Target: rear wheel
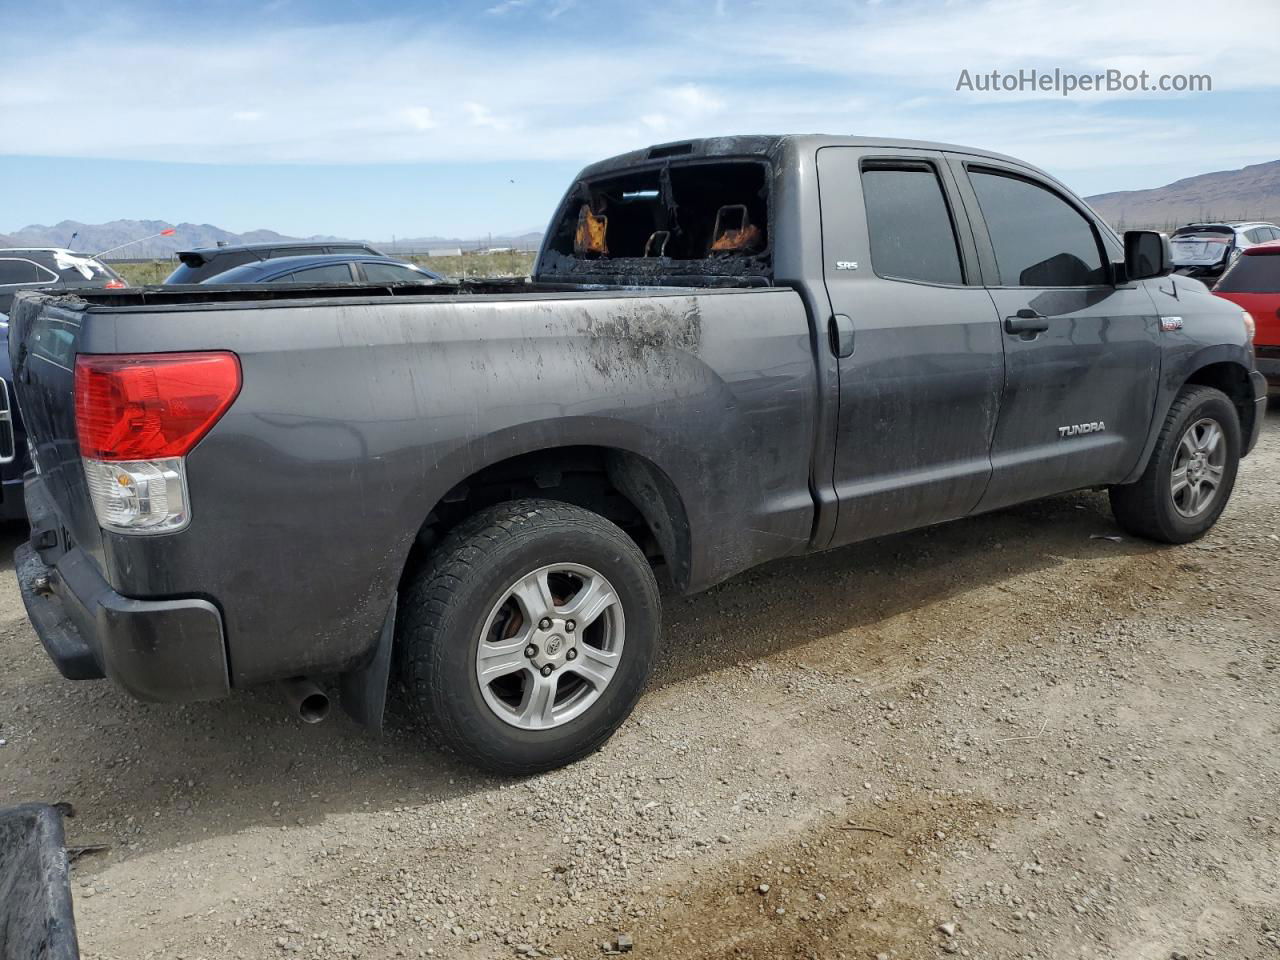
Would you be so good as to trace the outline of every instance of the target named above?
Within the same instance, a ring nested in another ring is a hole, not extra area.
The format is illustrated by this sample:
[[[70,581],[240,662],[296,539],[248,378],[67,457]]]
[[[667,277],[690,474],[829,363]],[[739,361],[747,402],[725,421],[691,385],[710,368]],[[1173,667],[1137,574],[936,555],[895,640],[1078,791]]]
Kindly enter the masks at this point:
[[[660,625],[660,602],[652,569],[636,544],[617,526],[590,511],[554,501],[524,500],[496,505],[465,521],[441,542],[426,565],[406,586],[397,618],[397,642],[413,708],[449,749],[482,767],[504,773],[531,773],[569,763],[597,749],[631,712],[652,669]]]
[[[1169,411],[1146,470],[1136,483],[1110,488],[1112,512],[1122,527],[1134,534],[1169,543],[1185,543],[1201,537],[1217,520],[1228,503],[1236,478],[1241,446],[1241,434],[1238,415],[1227,395],[1208,386],[1187,386],[1180,392]]]

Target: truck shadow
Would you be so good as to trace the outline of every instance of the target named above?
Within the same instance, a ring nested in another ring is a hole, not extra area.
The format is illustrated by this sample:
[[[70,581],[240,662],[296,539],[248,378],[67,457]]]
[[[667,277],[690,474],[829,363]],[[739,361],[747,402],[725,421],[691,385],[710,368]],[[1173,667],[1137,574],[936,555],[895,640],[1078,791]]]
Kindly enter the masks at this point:
[[[1126,535],[1114,524],[1105,494],[1081,492],[803,557],[775,561],[693,597],[664,596],[666,644],[657,682],[670,683],[735,663],[768,656],[820,639],[848,633],[849,655],[856,660],[858,651],[886,621],[955,600],[990,613],[996,602],[989,588],[1002,588],[1001,603],[1017,605],[1020,595],[1051,590],[1054,571],[1077,559],[1135,557],[1161,552],[1165,547]],[[1047,588],[1027,584],[1008,586],[1013,581],[1025,579],[1048,583]],[[964,645],[963,625],[958,625],[955,642]]]
[[[0,780],[12,788],[5,802],[70,801],[80,813],[67,827],[72,843],[111,839],[116,845],[106,862],[252,826],[318,823],[337,813],[425,805],[493,788],[501,781],[480,774],[433,749],[428,733],[399,721],[380,739],[366,733],[338,711],[323,725],[305,726],[292,716],[272,688],[243,692],[217,703],[176,706],[137,703],[107,682],[69,684],[55,673],[26,623],[11,572],[4,587],[0,644],[16,667],[0,684],[0,737],[12,730],[0,761]],[[990,590],[1015,578],[1048,576],[1070,560],[1142,556],[1162,550],[1154,544],[1093,538],[1118,535],[1102,495],[1081,493],[818,555],[775,562],[691,598],[666,592],[665,653],[651,690],[754,659],[797,651],[813,641],[853,632],[839,648],[858,658],[865,637],[893,618],[947,599],[990,605]],[[853,668],[864,678],[887,658],[912,658],[901,642]],[[8,556],[25,534],[0,534],[0,547]],[[974,626],[958,626],[953,640],[963,646]],[[1019,602],[1014,589],[1004,602]]]

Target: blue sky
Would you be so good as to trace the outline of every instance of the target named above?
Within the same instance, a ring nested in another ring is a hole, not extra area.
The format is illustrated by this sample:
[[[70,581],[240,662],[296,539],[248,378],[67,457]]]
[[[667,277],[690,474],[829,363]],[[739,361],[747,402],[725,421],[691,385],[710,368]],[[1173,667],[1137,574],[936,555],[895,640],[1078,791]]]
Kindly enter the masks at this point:
[[[302,0],[119,2],[0,0],[0,233],[35,222],[126,218],[205,222],[240,231],[262,227],[297,235],[332,234],[373,239],[430,235],[475,236],[540,228],[575,171],[590,160],[654,142],[736,132],[824,132],[923,138],[978,145],[1017,155],[1046,168],[1085,194],[1153,186],[1184,176],[1280,158],[1275,59],[1280,13],[1276,0],[1117,2],[1113,0],[812,0],[648,0],[481,0],[475,3]],[[1211,74],[1213,92],[1189,94],[957,93],[959,72],[1054,68],[1083,73],[1107,70]]]

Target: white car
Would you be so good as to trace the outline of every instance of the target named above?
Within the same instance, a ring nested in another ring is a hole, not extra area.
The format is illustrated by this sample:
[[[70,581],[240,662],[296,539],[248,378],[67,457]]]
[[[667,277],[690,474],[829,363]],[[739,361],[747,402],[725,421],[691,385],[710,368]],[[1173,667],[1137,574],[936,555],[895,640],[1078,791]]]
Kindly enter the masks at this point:
[[[89,287],[123,288],[127,285],[121,276],[93,256],[61,248],[0,248],[0,312],[8,312],[15,294],[23,289],[69,289]]]
[[[1209,222],[1189,224],[1177,229],[1171,237],[1172,260],[1178,273],[1199,278],[1212,284],[1245,248],[1280,239],[1280,228],[1273,224],[1261,222]]]

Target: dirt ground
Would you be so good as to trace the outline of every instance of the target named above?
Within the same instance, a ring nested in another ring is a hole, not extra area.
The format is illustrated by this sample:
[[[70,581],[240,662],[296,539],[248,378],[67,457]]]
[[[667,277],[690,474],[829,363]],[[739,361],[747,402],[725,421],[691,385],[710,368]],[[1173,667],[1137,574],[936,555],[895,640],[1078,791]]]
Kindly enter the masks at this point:
[[[271,690],[183,708],[136,704],[106,683],[70,684],[56,675],[25,620],[8,563],[0,583],[0,802],[70,801],[69,844],[110,843],[74,863],[73,886],[85,958],[364,957],[598,957],[615,950],[652,958],[1126,958],[1280,958],[1280,410],[1274,404],[1258,451],[1245,462],[1230,509],[1206,540],[1178,549],[1119,539],[1102,495],[1079,494],[758,570],[695,598],[668,597],[666,662],[633,717],[603,751],[569,769],[518,782],[481,776],[434,751],[421,733],[401,730],[376,741],[340,715],[314,728],[292,719]]]

